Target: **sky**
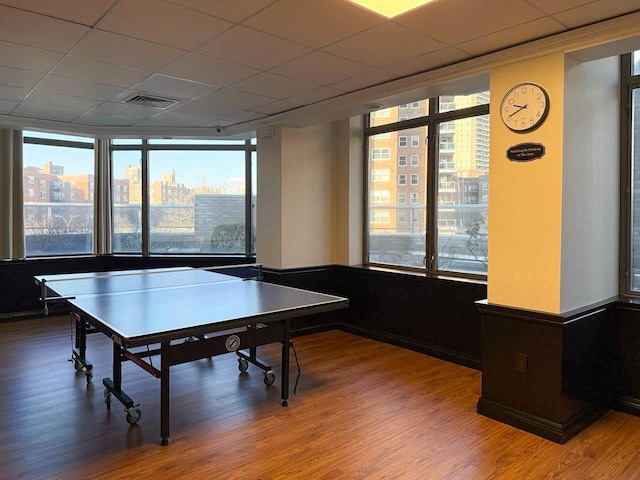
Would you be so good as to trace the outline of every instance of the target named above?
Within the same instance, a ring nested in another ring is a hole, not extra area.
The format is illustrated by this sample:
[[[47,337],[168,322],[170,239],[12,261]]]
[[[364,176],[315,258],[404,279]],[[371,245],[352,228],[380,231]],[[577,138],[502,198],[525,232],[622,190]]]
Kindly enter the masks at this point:
[[[224,193],[233,194],[244,188],[245,176],[244,151],[180,151],[152,150],[149,157],[151,182],[161,179],[173,169],[176,173],[176,182],[191,188],[199,186],[220,187],[225,186]],[[94,150],[43,145],[25,144],[23,152],[23,165],[42,168],[46,161],[51,161],[56,165],[63,165],[65,174],[93,173]],[[126,164],[138,165],[141,157],[140,151],[121,151],[114,151],[114,178],[124,178],[124,169]],[[37,137],[81,141],[93,141],[87,138],[38,133]],[[255,192],[255,166],[253,182]],[[160,140],[155,143],[169,143]],[[31,132],[25,132],[26,137]]]

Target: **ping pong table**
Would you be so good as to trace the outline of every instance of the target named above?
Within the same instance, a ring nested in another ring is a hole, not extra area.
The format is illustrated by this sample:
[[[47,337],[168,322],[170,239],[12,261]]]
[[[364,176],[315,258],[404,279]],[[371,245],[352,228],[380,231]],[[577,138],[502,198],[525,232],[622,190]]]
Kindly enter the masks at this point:
[[[130,361],[160,380],[161,445],[168,445],[169,439],[170,366],[232,352],[238,356],[238,369],[245,373],[250,363],[262,369],[266,386],[275,382],[275,371],[255,354],[258,346],[281,342],[281,398],[283,407],[287,405],[289,396],[289,380],[290,322],[292,318],[348,307],[346,298],[263,282],[261,265],[253,264],[212,269],[174,268],[35,276],[47,314],[49,301],[65,301],[74,319],[75,335],[72,360],[77,371],[84,370],[88,383],[93,379],[93,365],[87,358],[87,334],[101,332],[113,341],[112,378],[103,378],[105,404],[110,408],[112,395],[124,406],[128,423],[135,424],[141,419],[141,408],[123,391],[122,362]],[[153,356],[160,356],[159,369],[153,363]]]

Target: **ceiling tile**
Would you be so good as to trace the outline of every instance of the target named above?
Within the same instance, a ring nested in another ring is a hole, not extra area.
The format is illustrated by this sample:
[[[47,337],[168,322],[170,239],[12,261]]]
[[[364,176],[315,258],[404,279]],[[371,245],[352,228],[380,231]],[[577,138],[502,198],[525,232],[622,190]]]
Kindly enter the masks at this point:
[[[312,49],[297,43],[288,41],[281,38],[241,26],[236,26],[216,37],[200,47],[196,51],[202,54],[266,70],[312,51]]]
[[[193,49],[232,26],[230,22],[210,16],[176,4],[155,0],[120,0],[98,23],[96,28],[107,31],[187,50]]]
[[[293,0],[280,0],[243,22],[244,25],[312,47],[321,48],[385,21],[377,15],[356,7],[341,0],[307,1]]]
[[[197,127],[214,120],[211,118],[204,118],[194,115],[176,112],[172,110],[172,111],[165,112],[158,115],[149,120],[153,122],[160,122],[172,125]]]
[[[260,72],[260,71],[246,66],[192,53],[188,53],[164,68],[159,72],[163,74],[192,80],[213,85],[225,86],[247,78]]]
[[[274,98],[282,99],[300,94],[317,88],[318,85],[274,74],[267,72],[263,72],[246,80],[234,84],[233,88],[239,90]]]
[[[510,47],[529,40],[540,38],[560,32],[565,29],[563,25],[548,16],[537,20],[513,27],[482,37],[477,38],[471,41],[458,44],[456,47],[467,52],[472,55],[478,55],[489,52]]]
[[[529,2],[542,10],[547,13],[551,14],[574,8],[583,5],[593,2],[595,0],[529,0]]]
[[[67,52],[89,31],[88,27],[65,21],[13,8],[0,5],[0,39],[11,42],[54,51],[63,53]]]
[[[70,51],[72,55],[113,64],[150,71],[154,71],[168,64],[184,54],[184,51],[174,48],[128,37],[98,30],[93,30]]]
[[[271,70],[274,73],[318,84],[326,85],[359,75],[372,70],[373,68],[369,66],[320,51],[316,51],[309,54],[286,63]]]
[[[18,87],[30,89],[35,87],[40,80],[44,79],[44,74],[30,71],[0,66],[0,84],[16,87]]]
[[[120,87],[108,86],[86,81],[68,78],[52,75],[48,75],[38,84],[37,89],[43,91],[63,94],[83,97],[85,98],[105,101],[110,99],[122,90]]]
[[[320,101],[339,96],[344,93],[342,91],[326,87],[322,87],[284,100],[280,100],[273,103],[252,109],[252,110],[266,115],[270,115],[312,104]]]
[[[13,110],[12,114],[14,115],[32,117],[36,118],[51,119],[68,122],[85,112],[59,107],[31,104],[22,102]]]
[[[209,0],[168,0],[173,3],[183,5],[198,11],[212,15],[234,22],[239,22],[243,20],[275,2],[275,0],[217,0],[213,1]]]
[[[201,98],[197,101],[203,104],[215,106],[235,108],[243,110],[250,110],[258,106],[273,102],[273,98],[240,91],[229,88],[225,88],[217,91],[211,94]]]
[[[422,33],[436,40],[450,45],[454,45],[501,30],[543,17],[543,12],[529,3],[525,0],[485,0],[481,2],[464,0],[445,0],[428,4],[421,8],[394,18],[396,22]]]
[[[30,91],[30,89],[10,86],[0,84],[0,99],[8,101],[21,101]]]
[[[345,91],[353,91],[387,82],[398,78],[400,75],[391,72],[383,69],[378,69],[365,74],[350,78],[330,85],[333,88]]]
[[[0,113],[6,114],[7,113],[11,112],[18,104],[18,102],[14,102],[0,99]]]
[[[394,63],[443,48],[443,44],[407,28],[391,22],[386,22],[329,46],[324,49],[325,51],[366,64],[380,67]]]
[[[153,74],[146,79],[130,88],[131,90],[164,96],[171,98],[180,99],[192,100],[220,89],[218,86],[198,82],[159,74]]]
[[[46,73],[64,56],[60,53],[33,47],[0,41],[0,65],[39,72]]]
[[[161,109],[150,108],[120,103],[105,102],[94,109],[93,112],[105,115],[109,115],[133,118],[138,119],[144,119],[152,117],[162,111]]]
[[[265,116],[259,113],[224,107],[212,106],[195,101],[183,106],[171,110],[173,112],[194,115],[203,118],[208,118],[212,121],[221,119],[233,122],[240,122],[249,121]]]
[[[25,98],[24,102],[40,105],[44,105],[56,107],[61,107],[76,110],[87,111],[99,105],[103,101],[84,98],[56,93],[34,90]]]
[[[0,4],[3,4],[16,7],[24,10],[28,10],[85,25],[92,26],[115,4],[117,0],[53,0],[0,0]]]
[[[611,18],[640,10],[640,2],[637,0],[617,0],[613,2],[609,0],[600,0],[569,10],[554,14],[554,18],[571,28],[582,26],[604,19]]]
[[[148,75],[148,72],[86,59],[70,56],[65,56],[54,68],[51,73],[61,76],[90,82],[119,87],[128,87],[140,81]]]
[[[93,125],[100,125],[123,126],[130,126],[139,121],[137,118],[123,117],[112,115],[107,115],[93,112],[89,112],[76,118],[73,123]]]
[[[469,58],[469,54],[453,47],[448,47],[441,50],[417,57],[385,67],[385,69],[401,76],[406,76],[424,72],[429,70],[461,61]]]

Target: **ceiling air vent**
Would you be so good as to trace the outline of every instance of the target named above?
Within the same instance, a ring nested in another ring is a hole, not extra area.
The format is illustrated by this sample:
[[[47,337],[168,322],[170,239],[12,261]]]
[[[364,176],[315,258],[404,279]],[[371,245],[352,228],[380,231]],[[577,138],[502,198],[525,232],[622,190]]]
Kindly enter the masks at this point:
[[[154,108],[165,109],[179,102],[178,100],[143,94],[135,94],[130,97],[124,100],[124,103],[139,106]]]

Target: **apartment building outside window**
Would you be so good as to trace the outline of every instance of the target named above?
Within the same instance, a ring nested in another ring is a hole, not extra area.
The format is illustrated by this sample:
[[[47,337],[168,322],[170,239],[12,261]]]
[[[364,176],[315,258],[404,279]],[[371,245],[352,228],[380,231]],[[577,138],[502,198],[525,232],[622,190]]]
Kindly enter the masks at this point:
[[[227,141],[201,140],[149,140],[128,144],[126,138],[112,142],[111,153],[113,177],[112,191],[124,193],[113,198],[113,251],[127,253],[175,254],[228,254],[249,255],[255,253],[256,195],[257,191],[255,146],[245,140]],[[148,178],[145,186],[143,178]]]
[[[25,131],[23,149],[23,174],[27,185],[39,185],[40,189],[37,197],[33,188],[27,188],[24,197],[24,207],[25,249],[27,257],[50,255],[68,255],[93,253],[93,227],[94,205],[91,187],[94,174],[94,140],[90,138]]]
[[[384,132],[397,139],[396,148],[413,148],[411,155],[396,156],[392,146],[391,156],[396,162],[382,162],[369,158],[370,179],[377,167],[388,166],[391,174],[397,178],[396,184],[390,186],[390,200],[396,200],[383,209],[389,216],[378,214],[383,210],[372,201],[368,202],[366,213],[371,220],[365,235],[366,246],[365,262],[438,272],[447,272],[463,276],[485,276],[487,269],[487,223],[489,179],[489,91],[482,91],[477,93],[420,100],[389,109],[389,116],[381,123],[374,114],[366,118],[365,135],[369,150],[383,147],[374,136]],[[409,129],[400,120],[407,117],[413,120]],[[464,195],[471,188],[473,194]],[[476,195],[480,189],[485,195]]]

